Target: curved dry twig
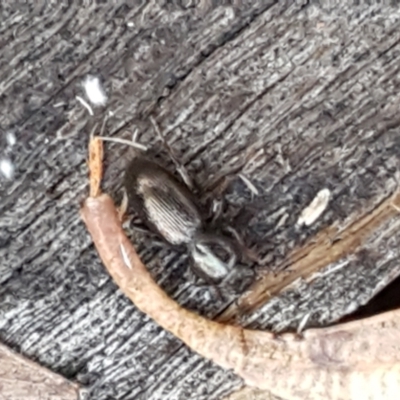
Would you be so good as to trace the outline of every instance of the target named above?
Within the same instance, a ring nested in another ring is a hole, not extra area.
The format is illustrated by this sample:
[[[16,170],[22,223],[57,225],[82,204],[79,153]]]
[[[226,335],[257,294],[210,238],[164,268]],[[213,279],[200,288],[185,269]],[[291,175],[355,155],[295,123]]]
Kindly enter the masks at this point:
[[[111,198],[105,194],[99,194],[99,190],[93,190],[94,195],[86,200],[81,210],[81,214],[104,264],[116,283],[137,307],[199,354],[225,368],[232,369],[249,385],[268,390],[286,400],[323,400],[358,399],[383,400],[396,398],[400,392],[400,309],[370,318],[327,328],[306,330],[301,338],[293,334],[274,335],[268,332],[245,329],[208,320],[183,308],[173,300],[155,283],[122,229],[117,211]],[[98,167],[94,163],[91,169],[93,177],[99,182]]]

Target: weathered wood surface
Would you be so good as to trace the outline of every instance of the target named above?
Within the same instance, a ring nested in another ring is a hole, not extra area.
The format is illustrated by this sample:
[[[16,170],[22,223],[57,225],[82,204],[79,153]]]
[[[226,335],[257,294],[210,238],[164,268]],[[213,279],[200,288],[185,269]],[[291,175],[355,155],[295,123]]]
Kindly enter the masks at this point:
[[[98,4],[94,2],[26,5],[1,2],[0,47],[1,159],[10,159],[16,169],[12,181],[0,176],[0,283],[0,339],[53,370],[88,387],[92,399],[218,399],[242,384],[239,379],[195,355],[131,306],[104,271],[78,213],[79,203],[87,195],[86,146],[90,127],[94,121],[74,98],[82,93],[81,80],[88,73],[101,75],[110,96],[108,109],[117,111],[108,124],[109,134],[130,137],[124,131],[139,128],[141,141],[158,149],[148,116],[152,113],[205,195],[220,176],[241,170],[256,186],[261,194],[254,198],[239,178],[234,179],[224,195],[227,202],[226,219],[267,258],[265,269],[275,267],[294,249],[321,230],[336,223],[344,225],[375,208],[397,188],[399,175],[399,27],[400,10],[392,7],[319,6],[305,2],[290,6],[284,2],[241,2],[215,7],[206,2],[134,2],[127,5]],[[297,327],[307,314],[309,325],[323,325],[351,312],[399,274],[399,239],[398,218],[393,217],[356,254],[336,263],[312,282],[302,282],[262,308],[261,315],[251,315],[244,323],[280,330]],[[132,235],[143,259],[166,291],[182,304],[212,318],[226,306],[214,301],[207,290],[185,284],[186,256],[144,234]],[[301,211],[323,186],[332,190],[333,198],[326,213],[308,230],[294,227]],[[116,194],[130,150],[117,146],[108,146],[105,189]],[[5,140],[12,131],[18,141],[13,147]]]

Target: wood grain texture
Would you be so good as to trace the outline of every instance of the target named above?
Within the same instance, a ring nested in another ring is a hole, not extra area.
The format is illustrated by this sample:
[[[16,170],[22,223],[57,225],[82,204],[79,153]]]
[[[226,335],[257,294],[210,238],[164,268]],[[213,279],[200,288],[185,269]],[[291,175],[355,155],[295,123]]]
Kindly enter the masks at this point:
[[[10,158],[16,169],[12,182],[0,176],[0,339],[54,370],[87,386],[93,399],[218,399],[242,384],[238,379],[191,352],[132,307],[104,271],[78,215],[79,203],[87,196],[86,147],[92,120],[74,97],[82,94],[81,81],[87,73],[101,76],[110,99],[108,109],[117,111],[108,124],[108,134],[127,138],[138,127],[142,142],[161,150],[147,116],[153,115],[206,197],[220,177],[240,171],[254,183],[261,195],[254,197],[239,178],[234,178],[224,194],[227,204],[224,218],[240,232],[247,242],[268,258],[259,273],[276,269],[292,251],[332,224],[345,225],[374,209],[398,187],[399,149],[399,9],[392,7],[320,6],[311,2],[234,2],[216,7],[210,2],[133,2],[124,5],[70,2],[20,4],[1,2],[0,51],[1,158]],[[398,261],[399,234],[394,217],[384,234],[344,261],[346,268],[330,265],[312,282],[299,281],[293,288],[262,307],[257,315],[244,316],[244,324],[279,330],[295,329],[308,314],[310,326],[330,323],[365,303],[400,272]],[[205,288],[195,288],[186,283],[187,256],[143,234],[130,232],[142,259],[165,290],[182,305],[215,318],[227,305],[216,302]],[[108,146],[105,189],[117,197],[124,167],[132,153],[121,146]],[[326,212],[310,229],[297,229],[294,224],[303,209],[324,186],[334,194]],[[18,142],[11,147],[5,139],[7,132],[14,132]],[[102,117],[102,109],[96,109],[97,123]],[[167,164],[165,154],[160,150],[160,158]]]
[[[393,194],[376,207],[353,221],[347,226],[331,226],[315,235],[310,242],[297,249],[287,257],[279,267],[280,272],[268,272],[261,276],[252,288],[227,309],[218,318],[219,322],[230,323],[238,323],[243,314],[249,315],[265,304],[268,306],[268,300],[288,288],[299,279],[311,282],[322,275],[328,275],[339,269],[348,268],[353,258],[357,256],[357,260],[370,254],[365,249],[380,247],[381,249],[379,256],[380,262],[385,259],[391,259],[391,255],[387,255],[384,245],[385,241],[392,239],[393,231],[397,231],[399,222],[400,191]],[[386,282],[380,285],[385,287],[397,274],[386,276]],[[331,270],[320,272],[327,266],[332,266]]]

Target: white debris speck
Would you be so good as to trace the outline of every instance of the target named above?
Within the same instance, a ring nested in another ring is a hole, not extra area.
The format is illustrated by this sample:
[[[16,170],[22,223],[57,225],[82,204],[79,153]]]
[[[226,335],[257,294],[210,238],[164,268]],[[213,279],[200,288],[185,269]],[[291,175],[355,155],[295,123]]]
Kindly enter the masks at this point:
[[[88,75],[83,82],[83,86],[87,96],[91,103],[98,106],[104,106],[107,101],[107,96],[102,86],[99,78],[94,76]]]
[[[9,159],[3,159],[1,160],[0,161],[0,171],[3,176],[8,179],[12,179],[13,178],[15,169],[13,164],[12,163]]]
[[[305,315],[300,322],[298,327],[297,330],[297,334],[301,334],[303,331],[311,315],[311,313],[309,313]]]
[[[133,28],[135,25],[133,21],[128,21],[126,25],[127,25],[128,28]]]
[[[82,97],[78,96],[76,96],[76,100],[78,100],[88,111],[91,116],[95,115],[94,114],[93,111],[91,107]]]
[[[120,248],[123,260],[126,266],[130,269],[132,269],[132,265],[129,258],[127,253],[122,243],[120,243]]]
[[[309,226],[313,224],[320,216],[325,210],[329,202],[331,193],[329,189],[325,188],[320,190],[310,204],[304,209],[299,218],[297,222],[298,225],[304,225]]]
[[[255,186],[247,177],[240,173],[238,175],[243,182],[248,188],[252,193],[253,194],[257,196],[259,195],[259,191],[258,190]]]
[[[311,280],[320,279],[329,275],[336,272],[349,264],[351,260],[348,257],[347,259],[343,261],[336,264],[333,264],[333,266],[329,266],[323,271],[318,272],[310,276],[308,281]]]
[[[16,137],[14,133],[12,132],[7,132],[6,137],[7,142],[10,147],[14,146],[16,143]]]
[[[138,128],[135,128],[135,129],[132,135],[132,142],[133,142],[137,143],[138,141],[138,136],[139,132]]]

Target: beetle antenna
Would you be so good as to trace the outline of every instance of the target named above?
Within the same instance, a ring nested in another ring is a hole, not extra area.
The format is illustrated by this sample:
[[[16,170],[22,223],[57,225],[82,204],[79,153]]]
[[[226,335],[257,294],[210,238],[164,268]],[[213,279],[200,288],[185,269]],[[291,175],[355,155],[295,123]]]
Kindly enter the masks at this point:
[[[108,137],[104,136],[97,136],[104,141],[107,141],[117,143],[131,146],[139,150],[146,151],[147,151],[147,147],[144,145],[135,141],[125,139],[121,138]]]
[[[182,179],[189,188],[193,190],[194,187],[193,182],[186,170],[186,168],[179,162],[174,154],[173,150],[166,140],[159,127],[153,116],[150,116],[150,120],[156,133],[161,140],[171,159],[174,164],[177,171],[180,175]]]

